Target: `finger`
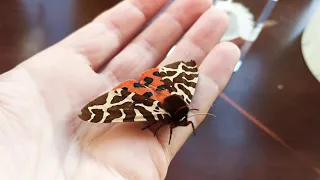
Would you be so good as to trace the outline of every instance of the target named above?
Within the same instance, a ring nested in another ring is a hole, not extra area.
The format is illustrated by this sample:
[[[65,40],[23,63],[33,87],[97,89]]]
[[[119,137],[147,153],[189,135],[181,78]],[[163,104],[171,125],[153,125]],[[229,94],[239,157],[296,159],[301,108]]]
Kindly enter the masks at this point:
[[[207,0],[177,0],[166,9],[163,14],[162,14],[131,43],[118,55],[110,62],[104,71],[106,73],[112,72],[121,82],[129,77],[133,78],[138,76],[144,70],[157,65],[159,61],[163,59],[168,51],[176,42],[205,11],[210,7],[211,1]]]
[[[198,71],[200,72],[199,77],[198,83],[196,89],[196,93],[193,99],[191,104],[192,108],[198,108],[201,112],[206,113],[209,109],[211,105],[221,91],[223,90],[227,83],[240,56],[240,52],[237,46],[233,44],[229,43],[221,43],[214,48],[208,55],[200,66]],[[192,132],[191,125],[186,127],[178,127],[174,129],[172,136],[171,143],[172,144],[168,145],[169,135],[169,128],[163,128],[163,131],[160,131],[157,137],[158,137],[159,141],[163,146],[168,153],[169,159],[172,159],[176,153],[181,147]],[[204,120],[204,116],[198,116],[193,119],[188,120],[192,120],[196,127]]]
[[[164,66],[164,65],[172,63],[176,61],[185,60],[187,61],[191,59],[195,60],[199,65],[206,56],[212,49],[215,45],[219,43],[223,35],[226,31],[228,27],[229,20],[227,14],[222,11],[212,7],[204,13],[194,25],[190,29],[182,39],[177,45],[173,52],[162,62],[161,62],[159,66]]]
[[[119,52],[121,48],[133,38],[150,18],[156,14],[169,0],[155,0],[151,2],[150,0],[126,0],[100,15],[91,22],[57,44],[58,46],[62,46],[70,49],[87,57],[93,69],[97,70],[105,63],[112,58],[115,54]]]

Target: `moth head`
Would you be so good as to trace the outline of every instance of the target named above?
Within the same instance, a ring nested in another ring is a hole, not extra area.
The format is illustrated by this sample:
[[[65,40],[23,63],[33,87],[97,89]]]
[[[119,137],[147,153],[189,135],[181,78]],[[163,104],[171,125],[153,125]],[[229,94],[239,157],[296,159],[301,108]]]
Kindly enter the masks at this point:
[[[189,111],[189,110],[188,106],[183,106],[179,108],[178,108],[175,113],[174,116],[177,120],[178,118],[180,122],[182,122],[186,120],[187,120],[187,115]]]
[[[163,102],[164,108],[167,112],[169,112],[173,119],[173,120],[178,121],[183,121],[187,115],[189,111],[189,108],[187,104],[183,99],[181,96],[177,95],[170,95],[164,99],[164,104]]]

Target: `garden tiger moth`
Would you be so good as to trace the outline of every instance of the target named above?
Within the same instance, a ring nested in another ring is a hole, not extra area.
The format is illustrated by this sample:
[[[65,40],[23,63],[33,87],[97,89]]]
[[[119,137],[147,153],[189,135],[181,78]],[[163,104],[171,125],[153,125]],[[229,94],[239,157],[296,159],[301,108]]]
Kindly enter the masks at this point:
[[[154,122],[143,129],[149,128],[149,127],[157,122],[162,122],[162,124],[158,127],[154,133],[155,136],[157,132],[163,125],[170,124],[170,132],[169,145],[171,140],[172,130],[178,126],[187,126],[191,123],[194,133],[195,131],[194,124],[188,120],[189,105],[195,92],[196,85],[198,81],[198,69],[195,61],[192,60],[187,62],[181,61],[170,64],[163,67],[150,69],[142,73],[140,83],[132,79],[123,82],[108,92],[96,98],[83,107],[79,116],[82,120],[94,123],[136,122],[147,121]]]

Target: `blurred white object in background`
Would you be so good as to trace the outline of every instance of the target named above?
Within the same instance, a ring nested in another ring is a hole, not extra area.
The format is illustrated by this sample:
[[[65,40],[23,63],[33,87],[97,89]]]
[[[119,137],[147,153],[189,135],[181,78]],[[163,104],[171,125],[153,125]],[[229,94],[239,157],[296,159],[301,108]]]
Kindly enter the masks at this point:
[[[221,1],[217,0],[215,5],[214,6],[219,9],[226,11],[229,16],[229,26],[226,33],[224,35],[221,40],[222,41],[231,41],[235,39],[240,38],[244,40],[249,41],[250,39],[254,24],[254,17],[247,7],[240,3],[231,1]]]
[[[259,36],[264,26],[266,21],[270,15],[276,4],[279,0],[268,0],[262,12],[256,22],[254,22],[254,17],[252,13],[242,4],[233,2],[229,4],[231,5],[226,6],[226,4],[219,6],[219,2],[224,3],[227,1],[222,2],[218,0],[215,3],[218,7],[228,7],[225,9],[229,15],[230,20],[230,24],[228,29],[221,40],[222,41],[229,41],[238,42],[237,46],[240,46],[241,53],[241,57],[239,61],[234,70],[234,72],[238,71],[242,64],[244,59],[251,47],[253,43]]]
[[[246,55],[250,49],[253,42],[257,39],[261,32],[267,19],[268,19],[278,0],[268,0],[261,14],[256,22],[254,22],[254,16],[247,7],[242,4],[237,2],[233,2],[233,0],[213,0],[213,6],[217,8],[225,11],[229,16],[229,26],[226,32],[222,38],[220,42],[229,41],[233,42],[239,46],[241,51],[241,57],[239,61],[234,70],[235,73],[241,66]],[[171,54],[175,48],[175,46],[173,46],[167,55],[167,56]]]
[[[230,12],[232,8],[232,6],[233,0],[214,0],[213,3],[213,5],[219,9],[222,9],[228,12]]]
[[[309,69],[315,78],[320,82],[320,38],[319,34],[320,30],[320,5],[312,17],[305,29],[303,33],[301,43],[302,49],[302,53],[306,63]]]
[[[229,16],[229,26],[226,32],[223,37],[222,36],[221,42],[228,41],[232,41],[240,38],[241,39],[245,41],[248,41],[250,37],[251,32],[253,28],[254,22],[252,13],[250,13],[249,9],[244,6],[243,4],[234,2],[229,0],[228,1],[224,1],[216,0],[214,4],[217,8],[226,11],[226,12]],[[242,64],[242,63],[241,59],[237,64],[234,70],[234,72],[238,71]]]

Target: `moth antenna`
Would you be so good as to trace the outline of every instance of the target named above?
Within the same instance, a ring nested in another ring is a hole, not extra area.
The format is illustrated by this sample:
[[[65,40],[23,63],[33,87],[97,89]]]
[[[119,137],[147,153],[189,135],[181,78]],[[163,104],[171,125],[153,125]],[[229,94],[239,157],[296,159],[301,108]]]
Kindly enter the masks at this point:
[[[215,117],[217,117],[213,114],[209,113],[196,113],[190,116],[188,116],[188,118],[193,117],[199,115],[209,115]]]

